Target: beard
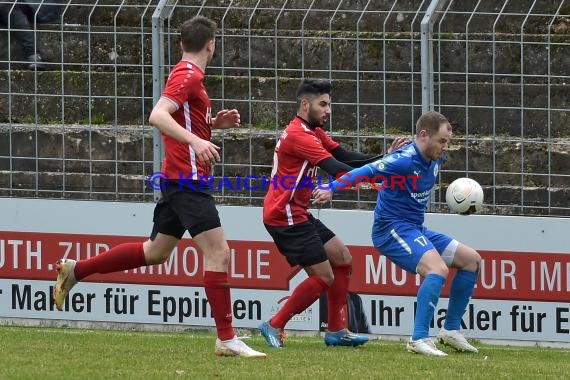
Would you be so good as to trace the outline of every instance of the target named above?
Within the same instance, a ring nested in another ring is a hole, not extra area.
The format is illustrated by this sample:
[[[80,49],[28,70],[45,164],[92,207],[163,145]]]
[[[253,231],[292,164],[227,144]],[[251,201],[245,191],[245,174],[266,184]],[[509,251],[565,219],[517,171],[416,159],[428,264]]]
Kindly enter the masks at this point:
[[[430,153],[430,159],[435,161],[439,159],[443,153],[442,152],[438,152],[438,149],[436,148],[432,148],[429,153]]]
[[[321,128],[324,124],[324,123],[321,117],[318,116],[316,111],[310,106],[308,115],[308,119],[307,121],[312,125],[321,126]]]

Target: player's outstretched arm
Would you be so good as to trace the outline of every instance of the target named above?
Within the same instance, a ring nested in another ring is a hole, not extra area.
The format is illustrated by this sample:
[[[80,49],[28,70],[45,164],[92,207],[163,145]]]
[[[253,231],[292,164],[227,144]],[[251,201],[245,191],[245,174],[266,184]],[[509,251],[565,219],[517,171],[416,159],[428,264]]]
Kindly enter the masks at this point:
[[[343,190],[353,189],[357,189],[359,184],[364,183],[369,183],[376,173],[374,169],[370,164],[362,167],[354,169],[342,175],[329,184],[328,188],[318,188],[313,191],[313,198],[314,196],[313,204],[325,204],[331,201],[333,193]]]
[[[336,178],[340,176],[345,173],[349,172],[353,168],[348,165],[338,160],[333,157],[329,157],[322,160],[316,165],[323,170],[328,174]]]
[[[355,168],[360,167],[381,158],[383,155],[369,154],[365,154],[360,152],[348,150],[339,145],[337,148],[331,151],[331,153],[335,159],[345,164],[350,166],[351,168]]]
[[[334,158],[348,165],[353,168],[357,168],[376,161],[382,158],[384,154],[364,154],[359,152],[347,150],[340,146],[331,152]],[[406,137],[397,137],[392,143],[388,149],[386,155],[410,143],[410,139]]]

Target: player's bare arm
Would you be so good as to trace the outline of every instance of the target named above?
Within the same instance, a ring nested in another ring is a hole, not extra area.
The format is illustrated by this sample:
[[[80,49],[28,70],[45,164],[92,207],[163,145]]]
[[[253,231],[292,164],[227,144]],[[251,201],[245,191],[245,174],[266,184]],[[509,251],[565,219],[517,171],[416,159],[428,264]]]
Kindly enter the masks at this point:
[[[239,127],[241,122],[239,113],[237,109],[233,109],[229,110],[225,109],[217,112],[216,117],[212,119],[212,129],[225,129]]]
[[[149,122],[163,133],[179,141],[189,144],[195,152],[197,159],[203,162],[212,164],[221,160],[218,152],[220,148],[211,142],[200,138],[188,131],[177,123],[172,116],[176,109],[176,105],[171,101],[162,97],[154,107],[149,118]]]

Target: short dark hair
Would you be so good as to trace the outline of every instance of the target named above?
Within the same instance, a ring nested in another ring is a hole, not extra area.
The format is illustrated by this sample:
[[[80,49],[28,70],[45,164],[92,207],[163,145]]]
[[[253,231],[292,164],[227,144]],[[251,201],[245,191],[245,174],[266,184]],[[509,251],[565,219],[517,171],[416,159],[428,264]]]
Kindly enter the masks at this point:
[[[448,129],[452,129],[447,118],[438,112],[434,111],[428,111],[421,115],[416,124],[416,135],[422,130],[426,130],[429,136],[432,136],[438,132],[441,125],[444,124],[448,124]]]
[[[300,103],[303,98],[311,98],[326,94],[330,95],[331,91],[331,85],[330,81],[326,80],[308,79],[303,79],[299,85],[297,89],[296,96],[297,102]]]
[[[214,39],[217,29],[217,23],[203,16],[197,15],[186,21],[182,24],[180,32],[180,40],[184,51],[194,53],[200,52],[210,40]]]

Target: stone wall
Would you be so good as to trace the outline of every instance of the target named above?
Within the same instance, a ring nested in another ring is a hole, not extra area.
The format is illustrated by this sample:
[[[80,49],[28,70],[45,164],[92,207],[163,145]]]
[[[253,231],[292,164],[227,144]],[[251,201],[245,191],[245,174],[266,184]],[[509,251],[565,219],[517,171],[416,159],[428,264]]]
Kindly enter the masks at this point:
[[[9,55],[5,31],[0,40],[0,195],[131,200],[152,200],[152,194],[143,181],[152,171],[152,130],[147,121],[152,105],[152,82],[150,18],[156,2],[137,0],[120,9],[116,2],[100,2],[101,6],[73,6],[66,11],[63,24],[38,25],[38,45],[49,64],[47,72],[26,71],[18,45],[12,42]],[[316,1],[310,13],[303,1],[279,15],[283,2],[267,0],[254,17],[250,15],[257,1],[235,1],[227,14],[222,7],[205,7],[203,13],[219,20],[226,13],[217,46],[217,53],[208,71],[207,86],[215,107],[239,108],[245,128],[214,135],[224,149],[224,166],[216,166],[216,175],[254,174],[269,170],[275,138],[295,112],[294,94],[300,75],[330,77],[333,82],[333,114],[330,127],[334,136],[348,146],[367,152],[379,152],[395,135],[410,135],[421,110],[419,19],[415,13],[424,1],[399,1],[393,14],[386,20],[391,1],[372,1],[365,15],[351,10],[362,10],[367,2],[345,1],[337,13],[327,1]],[[570,132],[568,84],[570,37],[570,7],[561,7],[558,17],[530,17],[521,30],[522,17],[484,18],[484,12],[498,12],[501,6],[486,1],[471,20],[466,19],[474,6],[469,2],[454,2],[450,12],[434,30],[435,98],[440,110],[451,118],[456,136],[450,151],[451,159],[442,176],[441,192],[450,180],[466,172],[485,186],[488,203],[497,205],[488,212],[569,215]],[[219,196],[221,203],[258,204],[264,193],[245,192]],[[170,23],[172,30],[189,14],[196,13],[203,1],[181,1]],[[336,203],[336,207],[371,207],[375,194],[362,190],[359,195],[343,194],[340,200],[366,200],[372,203]],[[524,14],[534,2],[527,0],[508,4],[508,12]],[[180,56],[174,35],[166,58],[173,62]],[[542,13],[555,12],[557,4],[545,4]]]

